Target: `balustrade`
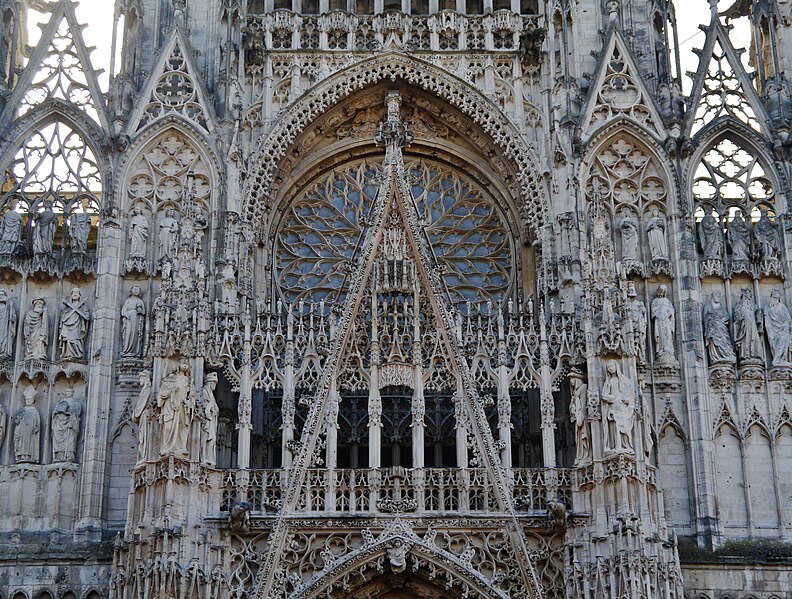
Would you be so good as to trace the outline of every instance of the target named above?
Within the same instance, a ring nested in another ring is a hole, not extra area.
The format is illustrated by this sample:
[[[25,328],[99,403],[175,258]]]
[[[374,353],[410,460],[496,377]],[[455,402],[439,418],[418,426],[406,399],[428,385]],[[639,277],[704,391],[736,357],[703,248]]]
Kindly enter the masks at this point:
[[[394,467],[374,469],[312,469],[308,471],[304,494],[298,511],[303,513],[356,514],[474,512],[489,514],[499,512],[494,490],[484,468],[413,468]],[[216,473],[222,477],[223,494],[220,511],[228,511],[235,501],[246,501],[250,503],[252,512],[261,514],[272,513],[279,509],[281,493],[288,481],[288,471],[268,468],[268,470],[231,470]],[[548,499],[554,496],[570,507],[574,469],[545,469],[511,468],[510,472],[513,483],[513,500],[518,511],[528,512],[546,509]]]

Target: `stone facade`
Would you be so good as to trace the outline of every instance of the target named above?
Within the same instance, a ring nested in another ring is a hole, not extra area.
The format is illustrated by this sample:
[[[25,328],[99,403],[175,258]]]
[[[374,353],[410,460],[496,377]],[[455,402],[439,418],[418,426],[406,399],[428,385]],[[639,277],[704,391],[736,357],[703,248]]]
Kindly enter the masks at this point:
[[[788,397],[792,384],[792,231],[787,203],[792,173],[789,2],[737,3],[722,17],[714,3],[691,93],[683,96],[673,5],[647,1],[415,0],[116,0],[110,92],[101,91],[71,1],[4,0],[0,57],[0,506],[0,599],[408,597],[732,599],[792,596],[792,421]],[[745,71],[723,19],[750,19],[752,74]],[[27,10],[50,12],[37,47],[26,47]]]

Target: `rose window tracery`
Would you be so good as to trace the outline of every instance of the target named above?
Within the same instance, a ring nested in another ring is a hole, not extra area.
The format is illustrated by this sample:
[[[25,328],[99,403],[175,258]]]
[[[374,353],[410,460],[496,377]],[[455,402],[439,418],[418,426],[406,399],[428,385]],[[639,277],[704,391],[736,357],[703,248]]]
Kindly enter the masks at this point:
[[[287,211],[275,242],[277,281],[286,300],[290,302],[308,301],[333,303],[343,301],[345,294],[343,282],[350,272],[350,265],[362,240],[381,177],[382,167],[380,163],[363,162],[337,169],[333,174],[310,186],[298,196]],[[439,263],[452,302],[481,301],[501,302],[506,296],[511,284],[514,261],[513,242],[505,219],[491,198],[472,181],[447,168],[433,163],[419,161],[406,164],[406,182],[434,257]]]

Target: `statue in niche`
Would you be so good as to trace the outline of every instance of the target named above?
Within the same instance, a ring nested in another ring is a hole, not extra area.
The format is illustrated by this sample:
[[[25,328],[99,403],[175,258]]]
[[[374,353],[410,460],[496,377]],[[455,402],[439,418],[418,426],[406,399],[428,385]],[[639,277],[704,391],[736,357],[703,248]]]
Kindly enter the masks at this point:
[[[768,216],[768,212],[765,208],[760,211],[760,217],[754,228],[754,232],[759,245],[760,256],[762,260],[775,260],[780,258],[781,248],[781,241],[777,227],[771,222]]]
[[[47,199],[44,203],[44,210],[36,214],[34,218],[33,245],[34,255],[51,255],[53,248],[54,238],[57,226],[57,217],[53,210],[53,202]]]
[[[0,403],[0,447],[2,447],[3,442],[5,438],[7,421],[7,415],[5,410]]]
[[[121,328],[121,357],[128,357],[137,358],[141,356],[146,310],[145,304],[141,298],[142,291],[140,286],[134,284],[129,292],[129,296],[125,301],[122,307],[121,312],[122,327]]]
[[[398,574],[404,572],[406,569],[406,558],[409,547],[404,542],[399,539],[396,539],[393,546],[387,549],[387,554],[390,565],[393,572]]]
[[[216,465],[218,423],[219,409],[215,399],[214,392],[216,388],[218,380],[218,374],[213,372],[206,374],[204,384],[201,393],[201,399],[203,415],[202,427],[203,431],[201,449],[202,454],[201,458],[203,462],[211,466]]]
[[[729,331],[729,314],[722,302],[723,296],[720,290],[712,292],[710,300],[704,311],[704,324],[705,342],[710,358],[711,364],[733,364],[737,361]]]
[[[222,268],[218,278],[220,285],[221,297],[221,301],[225,309],[229,310],[236,307],[237,303],[237,290],[234,266],[230,263],[226,263]]]
[[[132,421],[138,426],[138,461],[144,461],[147,457],[147,453],[150,431],[150,401],[152,389],[151,372],[148,370],[142,370],[139,374],[139,381],[141,388],[132,416]]]
[[[178,222],[174,216],[175,212],[171,207],[165,211],[165,215],[159,220],[158,226],[159,228],[158,249],[158,257],[161,261],[166,258],[171,258],[175,256],[176,243],[178,238],[179,226]]]
[[[669,255],[668,247],[666,237],[666,224],[665,220],[660,214],[658,208],[653,208],[648,222],[646,228],[648,243],[652,260],[667,260]]]
[[[20,463],[40,463],[40,441],[41,421],[39,413],[35,406],[36,390],[31,384],[24,391],[25,405],[16,413],[13,439],[15,462]]]
[[[21,213],[15,209],[11,209],[4,214],[0,224],[0,254],[7,255],[16,255],[18,250],[21,238],[23,226],[23,218]]]
[[[732,260],[736,262],[750,261],[750,248],[751,244],[750,235],[750,231],[741,212],[737,212],[734,216],[728,228],[728,238],[732,253]]]
[[[705,260],[718,260],[722,259],[723,241],[722,231],[718,222],[711,212],[707,212],[699,224],[699,236],[703,251]]]
[[[588,387],[584,380],[581,372],[574,368],[570,374],[570,389],[571,393],[570,412],[570,420],[575,428],[576,436],[576,449],[575,466],[587,465],[592,462],[592,449],[590,435],[590,426],[586,419],[587,391]]]
[[[628,293],[629,300],[628,307],[633,325],[633,329],[635,336],[636,356],[639,363],[645,363],[646,359],[647,315],[647,310],[644,302],[638,299],[634,284],[630,282]]]
[[[770,294],[770,299],[764,310],[764,322],[771,350],[773,366],[790,366],[789,357],[790,345],[792,341],[792,317],[788,308],[782,301],[782,291],[778,289],[773,289]]]
[[[15,309],[9,298],[7,293],[4,289],[0,289],[0,360],[7,360],[11,358],[14,350],[14,342],[16,334],[17,316]]]
[[[188,360],[182,358],[177,369],[163,378],[157,397],[157,403],[160,410],[160,417],[161,455],[175,455],[181,457],[187,457],[187,444],[190,428],[195,406],[195,392],[190,365]]]
[[[758,309],[753,300],[751,288],[742,288],[739,302],[734,306],[733,315],[735,330],[735,342],[739,357],[741,362],[760,361],[762,357],[762,342],[759,329],[759,318]]]
[[[625,208],[623,212],[623,217],[619,223],[619,227],[621,235],[622,247],[622,260],[627,261],[637,261],[638,257],[639,237],[638,224],[632,216],[630,210]]]
[[[132,216],[130,223],[128,236],[129,242],[129,258],[146,258],[147,243],[149,234],[149,222],[141,208],[135,208],[132,212]]]
[[[676,364],[674,341],[675,333],[675,314],[673,304],[667,297],[667,287],[661,284],[658,288],[655,299],[652,301],[651,308],[654,330],[655,351],[656,363],[663,365]]]
[[[32,299],[32,309],[26,313],[23,323],[23,333],[25,345],[25,359],[46,360],[49,334],[48,329],[48,318],[45,299],[41,298]]]
[[[69,217],[69,239],[72,253],[77,254],[85,254],[87,250],[91,227],[91,217],[87,210],[91,207],[87,198],[82,200],[81,206],[82,212],[72,212]]]
[[[87,301],[83,299],[79,288],[72,288],[69,298],[63,300],[63,310],[61,314],[59,336],[60,357],[64,360],[80,360],[85,358],[85,339],[91,314],[86,305]]]
[[[634,424],[635,410],[638,398],[636,386],[630,378],[621,373],[615,360],[608,360],[605,366],[605,380],[603,384],[601,395],[603,403],[603,419],[606,424],[605,434],[606,432],[605,447],[606,451],[621,453],[634,453],[632,434]]]
[[[62,393],[62,398],[56,404],[53,410],[51,423],[52,439],[53,462],[76,462],[77,442],[79,435],[82,406],[80,402],[74,399],[74,392],[71,388]]]

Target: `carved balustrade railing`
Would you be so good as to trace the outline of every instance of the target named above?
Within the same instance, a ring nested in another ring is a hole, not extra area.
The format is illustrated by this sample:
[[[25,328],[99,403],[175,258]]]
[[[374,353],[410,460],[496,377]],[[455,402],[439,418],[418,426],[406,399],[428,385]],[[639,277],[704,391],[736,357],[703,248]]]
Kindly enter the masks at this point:
[[[289,50],[375,51],[395,42],[398,46],[415,51],[456,51],[469,50],[506,52],[521,50],[520,36],[526,32],[541,31],[545,19],[539,15],[523,16],[504,9],[482,16],[470,16],[450,11],[444,11],[427,16],[410,15],[396,11],[390,11],[377,15],[357,15],[341,11],[334,11],[321,15],[302,15],[286,10],[277,10],[272,13],[247,17],[243,31],[246,59],[247,63],[259,63],[267,50]]]
[[[302,513],[320,514],[324,513],[335,514],[441,513],[458,512],[499,513],[499,509],[486,470],[479,468],[413,468],[394,467],[374,469],[312,469],[308,471],[303,497],[297,510]],[[273,513],[280,509],[281,492],[287,482],[288,474],[285,470],[271,469],[267,470],[231,470],[215,472],[216,482],[223,490],[219,510],[228,511],[235,502],[244,500],[251,504],[251,512],[260,514]],[[516,509],[521,512],[540,511],[546,509],[548,497],[554,496],[571,508],[571,492],[575,473],[574,469],[551,469],[511,468],[509,472]]]

